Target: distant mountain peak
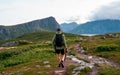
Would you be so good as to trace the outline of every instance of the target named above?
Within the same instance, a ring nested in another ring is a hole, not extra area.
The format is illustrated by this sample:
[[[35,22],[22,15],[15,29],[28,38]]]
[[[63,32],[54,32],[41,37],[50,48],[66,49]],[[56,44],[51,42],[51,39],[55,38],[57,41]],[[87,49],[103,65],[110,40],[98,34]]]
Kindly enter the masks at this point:
[[[70,22],[72,23],[63,23],[60,25],[62,29],[64,32],[68,32],[73,29],[77,26],[79,25],[75,22]]]
[[[49,17],[37,20],[32,21],[25,23],[19,24],[12,26],[0,26],[0,41],[3,40],[17,37],[22,35],[26,33],[30,33],[42,31],[56,31],[57,28],[60,27],[60,26],[54,17],[50,16],[52,17]]]
[[[112,33],[116,33],[120,32],[120,20],[116,20],[106,19],[104,20],[98,20],[89,22],[82,24],[81,24],[72,30],[71,29],[70,33],[79,34],[99,34]]]

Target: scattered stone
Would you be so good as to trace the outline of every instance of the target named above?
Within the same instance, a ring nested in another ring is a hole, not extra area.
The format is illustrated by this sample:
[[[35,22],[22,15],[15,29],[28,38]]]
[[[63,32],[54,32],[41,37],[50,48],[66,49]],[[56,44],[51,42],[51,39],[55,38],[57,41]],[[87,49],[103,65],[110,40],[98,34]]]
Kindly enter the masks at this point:
[[[88,59],[92,59],[93,57],[92,56],[88,56]]]
[[[44,61],[43,64],[45,65],[49,64],[49,61]]]
[[[7,75],[13,75],[15,73],[10,73]]]
[[[75,71],[79,71],[85,68],[85,66],[81,66],[77,67],[74,69],[72,70]]]
[[[4,47],[0,47],[0,50],[4,49]]]
[[[92,69],[93,68],[95,63],[92,63],[88,64],[88,67]]]
[[[85,50],[81,50],[81,53],[85,53]]]
[[[41,66],[39,65],[35,65],[35,67],[39,68]]]
[[[12,42],[8,42],[1,45],[1,46],[5,47],[12,46],[17,46],[19,44],[18,41],[10,41]]]
[[[66,57],[69,58],[71,58],[69,59],[76,57],[72,55]]]
[[[79,63],[83,62],[78,59],[74,57],[73,59],[72,57],[72,61],[77,62],[75,63]]]
[[[5,74],[4,70],[1,74],[5,75],[3,74]]]
[[[55,75],[58,74],[65,72],[65,70],[56,70],[54,71]]]
[[[23,75],[23,73],[19,71],[17,71],[17,75]]]
[[[50,65],[45,65],[45,67],[50,68],[52,66]]]
[[[41,73],[40,71],[36,73],[38,73],[38,75],[42,74]]]

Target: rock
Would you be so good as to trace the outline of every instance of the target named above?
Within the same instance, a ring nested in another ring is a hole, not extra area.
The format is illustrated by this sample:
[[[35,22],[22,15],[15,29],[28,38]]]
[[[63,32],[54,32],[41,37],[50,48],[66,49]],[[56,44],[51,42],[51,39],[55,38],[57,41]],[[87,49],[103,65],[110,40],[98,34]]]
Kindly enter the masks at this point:
[[[0,50],[4,49],[4,47],[0,47]]]
[[[39,68],[41,66],[39,65],[35,65],[35,67]]]
[[[1,46],[5,47],[12,46],[16,46],[20,43],[17,41],[10,41],[12,42],[8,42],[1,45]]]
[[[80,64],[82,61],[83,60],[80,60],[74,57],[75,58],[72,58],[73,61]]]
[[[94,67],[94,63],[90,63],[89,65],[88,63],[88,67],[92,69]]]
[[[7,75],[13,75],[15,73],[10,73]]]
[[[83,61],[79,64],[82,66],[85,66],[86,64],[87,63]]]
[[[71,55],[70,56],[66,56],[66,58],[71,59],[75,57],[76,56]]]
[[[40,70],[38,73],[37,71],[38,75],[42,75],[41,74]]]
[[[93,57],[92,56],[88,56],[88,59],[92,59]]]
[[[65,70],[56,70],[54,71],[55,75],[58,74],[65,72]]]
[[[45,65],[45,67],[50,68],[52,66],[50,65]]]
[[[85,68],[85,66],[81,66],[77,67],[74,69],[72,70],[75,71],[79,71]]]
[[[81,50],[81,53],[85,53],[85,50]]]
[[[49,61],[44,61],[43,63],[44,65],[49,64]]]

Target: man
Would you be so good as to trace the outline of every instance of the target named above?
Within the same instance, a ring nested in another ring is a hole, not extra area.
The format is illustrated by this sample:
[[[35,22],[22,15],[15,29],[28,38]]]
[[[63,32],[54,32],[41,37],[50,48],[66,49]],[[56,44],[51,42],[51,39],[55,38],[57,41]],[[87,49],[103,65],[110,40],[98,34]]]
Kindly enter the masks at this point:
[[[56,33],[53,39],[53,44],[55,51],[55,52],[57,55],[58,65],[59,63],[58,67],[60,67],[64,68],[63,62],[65,59],[65,53],[67,50],[66,42],[65,37],[66,36],[62,33],[60,28],[58,28]]]

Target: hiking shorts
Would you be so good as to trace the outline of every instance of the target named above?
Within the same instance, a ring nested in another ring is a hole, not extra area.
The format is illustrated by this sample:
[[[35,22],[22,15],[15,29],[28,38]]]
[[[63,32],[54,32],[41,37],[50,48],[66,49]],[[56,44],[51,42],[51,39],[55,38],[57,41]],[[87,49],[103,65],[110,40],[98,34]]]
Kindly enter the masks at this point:
[[[56,48],[55,53],[64,55],[65,54],[64,49],[57,49]]]

